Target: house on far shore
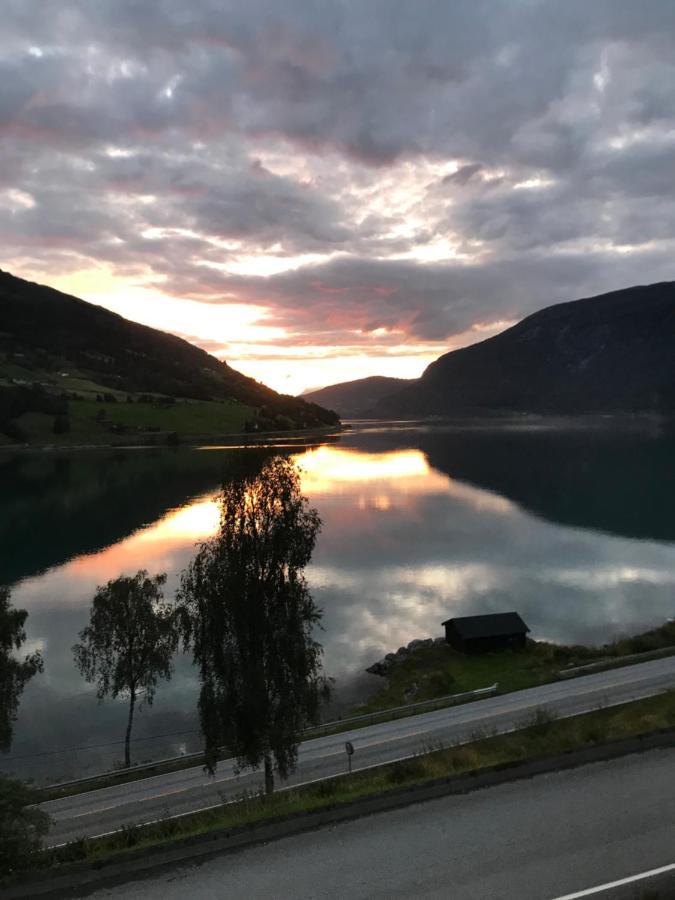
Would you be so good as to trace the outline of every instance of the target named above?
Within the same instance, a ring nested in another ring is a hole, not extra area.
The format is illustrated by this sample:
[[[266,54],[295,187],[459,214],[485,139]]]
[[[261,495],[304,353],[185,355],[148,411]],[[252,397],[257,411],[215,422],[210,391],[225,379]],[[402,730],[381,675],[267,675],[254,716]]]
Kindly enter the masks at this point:
[[[517,612],[501,613],[450,618],[442,623],[445,628],[445,640],[456,650],[466,653],[483,653],[500,649],[524,649],[526,642],[526,635],[530,630]]]

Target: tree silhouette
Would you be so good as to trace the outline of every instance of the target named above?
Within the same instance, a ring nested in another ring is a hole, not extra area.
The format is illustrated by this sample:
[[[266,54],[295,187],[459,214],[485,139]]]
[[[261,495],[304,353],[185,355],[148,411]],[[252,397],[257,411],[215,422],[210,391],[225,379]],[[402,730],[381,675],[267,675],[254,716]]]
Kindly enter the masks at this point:
[[[172,672],[172,658],[178,644],[178,633],[173,609],[163,601],[162,587],[167,579],[165,574],[149,577],[147,571],[141,570],[134,577],[121,576],[98,588],[92,604],[89,625],[79,633],[80,642],[73,647],[75,662],[87,681],[96,682],[99,701],[109,695],[114,698],[124,692],[129,694],[129,710],[125,741],[125,767],[131,766],[130,743],[134,713],[139,693],[148,705],[152,704],[159,678],[170,679]]]
[[[309,593],[303,571],[310,559],[321,523],[317,513],[301,494],[298,471],[288,460],[278,457],[267,463],[258,476],[236,480],[224,486],[220,500],[221,514],[219,533],[199,547],[197,555],[183,574],[179,596],[184,613],[185,637],[191,646],[201,679],[199,710],[208,768],[213,772],[219,747],[225,744],[243,768],[264,765],[266,793],[274,790],[274,768],[283,779],[294,769],[301,732],[308,723],[315,721],[328,685],[321,673],[321,646],[312,637],[312,629],[321,616]]]
[[[43,671],[43,662],[39,650],[21,659],[14,656],[26,639],[24,627],[28,614],[25,610],[15,609],[11,603],[9,588],[0,586],[0,750],[8,750],[11,743],[14,722],[16,718],[20,696],[27,682],[38,672]]]
[[[43,661],[38,651],[19,659],[14,653],[20,649],[26,638],[24,625],[28,615],[25,610],[15,609],[11,603],[9,588],[0,586],[0,750],[9,751],[21,693],[29,679],[43,670]],[[41,839],[47,832],[49,825],[49,816],[34,806],[36,798],[32,790],[18,781],[0,775],[0,877],[9,874],[28,860],[33,852],[40,847]]]
[[[4,876],[30,864],[32,854],[40,849],[43,838],[49,830],[50,817],[36,805],[39,800],[37,791],[17,780],[0,776],[0,876]]]

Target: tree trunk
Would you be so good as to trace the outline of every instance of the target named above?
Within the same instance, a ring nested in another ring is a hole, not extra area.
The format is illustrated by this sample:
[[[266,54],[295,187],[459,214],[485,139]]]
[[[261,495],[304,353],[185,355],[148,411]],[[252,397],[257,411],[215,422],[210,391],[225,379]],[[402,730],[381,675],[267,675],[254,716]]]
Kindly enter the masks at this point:
[[[266,752],[264,758],[265,786],[265,791],[266,795],[272,794],[274,790],[274,780],[273,763],[271,753]]]
[[[130,742],[133,720],[136,696],[134,690],[130,694],[130,699],[129,714],[125,742],[125,768],[129,768],[131,765],[130,752]]]

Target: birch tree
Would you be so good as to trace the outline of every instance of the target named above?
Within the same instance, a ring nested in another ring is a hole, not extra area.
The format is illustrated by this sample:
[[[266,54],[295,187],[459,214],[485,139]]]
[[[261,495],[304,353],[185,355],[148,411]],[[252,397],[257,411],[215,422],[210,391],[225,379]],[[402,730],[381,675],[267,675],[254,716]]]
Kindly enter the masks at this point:
[[[150,578],[146,570],[140,570],[133,577],[121,576],[98,588],[91,607],[89,624],[79,634],[80,642],[73,647],[75,662],[85,679],[96,684],[99,701],[108,696],[115,698],[122,694],[128,695],[129,705],[125,739],[124,766],[131,766],[130,742],[136,705],[144,702],[151,706],[160,679],[170,679],[173,670],[172,661],[178,642],[177,622],[172,607],[164,602],[162,588],[166,580],[165,573]]]
[[[183,574],[179,597],[185,614],[184,627],[201,679],[199,711],[209,769],[213,772],[219,748],[224,745],[242,767],[264,768],[266,794],[274,790],[274,771],[283,779],[294,769],[302,730],[316,718],[329,686],[321,671],[321,646],[312,635],[322,616],[309,591],[303,572],[310,559],[321,523],[317,512],[300,492],[299,473],[287,459],[278,456],[264,466],[259,475],[226,483],[220,498],[220,528],[213,538],[201,544],[193,561]]]

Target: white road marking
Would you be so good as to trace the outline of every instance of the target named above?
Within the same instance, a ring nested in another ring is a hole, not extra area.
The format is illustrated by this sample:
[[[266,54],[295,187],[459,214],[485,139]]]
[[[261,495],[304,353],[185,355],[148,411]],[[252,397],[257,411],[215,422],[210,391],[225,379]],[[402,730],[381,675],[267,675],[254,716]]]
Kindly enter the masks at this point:
[[[623,886],[660,875],[671,871],[675,871],[675,863],[611,882],[600,885],[577,892],[554,898],[554,900],[578,900],[581,898],[589,897],[614,888]]]
[[[601,708],[608,708],[658,694],[671,688],[669,684],[644,684],[655,676],[653,670],[649,676],[636,679],[630,684],[600,685],[596,682],[591,688],[586,682],[581,690],[566,696],[569,683],[560,683],[544,697],[535,697],[529,690],[487,699],[480,704],[438,710],[405,720],[379,724],[339,734],[310,739],[300,751],[300,764],[309,768],[328,757],[342,756],[343,741],[351,736],[363,751],[382,744],[394,744],[423,734],[432,742],[437,732],[454,727],[460,729],[480,724],[483,719],[493,719],[495,723],[507,716],[551,705],[555,707],[559,701],[571,701],[577,709],[557,712],[556,717],[562,719],[589,711],[591,695],[603,695]],[[214,780],[204,775],[201,765],[174,773],[166,773],[49,802],[42,804],[61,825],[72,819],[80,820],[117,808],[136,806],[161,797],[187,793],[193,790],[240,779],[224,767]],[[375,763],[358,767],[355,771],[370,769],[417,755],[425,749],[421,746],[416,752],[382,759]],[[628,686],[632,688],[630,697],[615,697],[610,701],[605,692]],[[524,727],[523,721],[505,727],[495,727],[496,733],[507,734]],[[476,738],[474,733],[450,740],[449,747],[465,744]],[[340,775],[334,772],[329,775],[288,785],[287,789]],[[82,812],[82,801],[93,797],[100,802]],[[212,808],[208,805],[176,816],[185,815]],[[669,671],[657,674],[671,681],[673,673]],[[423,731],[409,731],[412,725],[423,726]],[[247,783],[252,776],[244,775],[242,780]],[[622,679],[627,677],[627,670],[621,670]],[[502,707],[489,710],[487,705]],[[148,797],[148,786],[152,792]]]

